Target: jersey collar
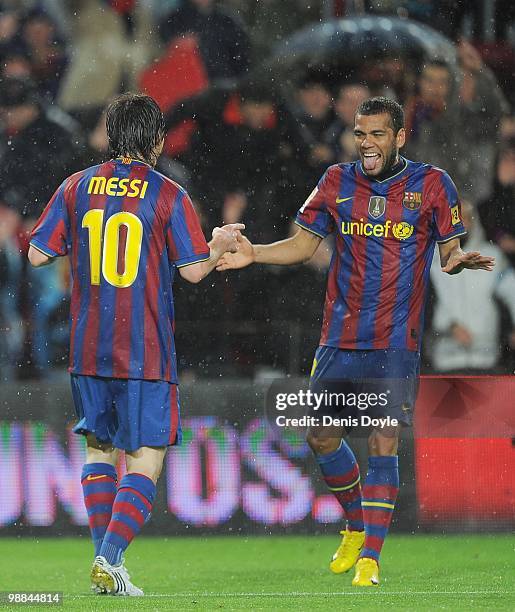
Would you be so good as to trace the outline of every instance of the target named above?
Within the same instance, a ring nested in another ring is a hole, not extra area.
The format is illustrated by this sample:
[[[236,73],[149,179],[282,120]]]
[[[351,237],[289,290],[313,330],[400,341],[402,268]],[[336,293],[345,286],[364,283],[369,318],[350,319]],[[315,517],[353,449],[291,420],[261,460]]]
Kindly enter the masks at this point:
[[[129,165],[135,162],[145,165],[151,168],[152,166],[146,162],[137,158],[129,157],[118,157],[113,161],[120,161],[125,164]]]

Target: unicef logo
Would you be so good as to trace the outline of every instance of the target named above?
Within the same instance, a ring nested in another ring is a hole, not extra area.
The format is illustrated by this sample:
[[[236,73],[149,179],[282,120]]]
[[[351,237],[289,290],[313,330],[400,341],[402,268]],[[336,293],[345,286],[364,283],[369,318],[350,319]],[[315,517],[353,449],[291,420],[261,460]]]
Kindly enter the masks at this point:
[[[412,235],[414,230],[414,226],[406,222],[401,222],[393,225],[392,231],[395,237],[399,240],[406,240]]]

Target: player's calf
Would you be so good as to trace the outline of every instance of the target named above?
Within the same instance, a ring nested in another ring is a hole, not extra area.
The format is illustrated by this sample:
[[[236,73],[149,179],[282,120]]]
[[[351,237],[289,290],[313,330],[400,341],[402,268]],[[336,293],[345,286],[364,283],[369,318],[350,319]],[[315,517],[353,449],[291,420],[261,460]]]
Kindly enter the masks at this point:
[[[141,529],[150,516],[156,491],[156,481],[161,471],[166,449],[160,448],[143,447],[135,451],[126,451],[126,457],[128,473],[122,478],[113,504],[112,515],[100,549],[99,555],[105,558],[110,565],[116,566],[120,564],[123,554],[131,542],[139,533]]]
[[[118,451],[109,443],[100,443],[93,434],[88,433],[87,440],[86,462],[83,467],[81,481],[90,530],[95,550],[95,556],[99,554],[100,548],[112,514],[112,507],[117,493],[117,473],[115,467],[118,457]]]

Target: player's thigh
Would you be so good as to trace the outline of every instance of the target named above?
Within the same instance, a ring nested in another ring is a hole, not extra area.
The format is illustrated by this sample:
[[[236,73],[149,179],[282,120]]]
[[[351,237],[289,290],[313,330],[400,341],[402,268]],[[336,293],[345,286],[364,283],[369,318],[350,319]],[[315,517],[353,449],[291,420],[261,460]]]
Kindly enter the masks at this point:
[[[95,440],[99,445],[114,446],[114,436],[118,427],[117,416],[114,409],[113,400],[109,387],[109,379],[98,377],[72,374],[71,379],[72,395],[78,422],[72,430],[76,433],[89,437],[92,443],[91,447],[94,448],[93,444]]]
[[[132,379],[112,379],[110,385],[114,399],[114,404],[118,421],[118,428],[114,438],[114,445],[119,448],[131,453],[145,447],[154,448],[165,448],[171,445],[180,444],[181,440],[180,414],[178,385],[162,381],[155,381]]]
[[[418,388],[420,365],[420,356],[418,352],[401,349],[382,349],[380,350],[367,351],[363,369],[363,390],[374,394],[380,399],[366,411],[373,418],[381,418],[388,417],[390,421],[381,427],[381,436],[385,438],[393,438],[398,434],[394,420],[403,425],[411,425],[413,412]],[[385,445],[390,444],[385,439]]]
[[[318,454],[326,454],[337,449],[341,440],[352,428],[352,423],[356,416],[357,406],[351,402],[345,401],[349,396],[359,394],[361,387],[361,376],[363,361],[363,351],[345,350],[333,347],[321,346],[316,350],[310,381],[310,389],[315,396],[314,405],[310,407],[309,414],[317,423],[309,428],[307,436],[307,441],[312,450]]]

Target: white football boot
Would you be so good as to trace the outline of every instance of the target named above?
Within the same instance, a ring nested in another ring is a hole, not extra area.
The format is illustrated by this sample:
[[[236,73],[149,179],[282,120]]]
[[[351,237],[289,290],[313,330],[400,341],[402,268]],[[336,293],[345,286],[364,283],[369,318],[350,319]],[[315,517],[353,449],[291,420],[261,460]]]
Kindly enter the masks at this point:
[[[131,583],[129,574],[123,563],[117,566],[111,566],[103,556],[97,556],[94,561],[91,573],[91,577],[92,589],[98,594],[106,594],[118,596],[144,596],[143,591]]]

